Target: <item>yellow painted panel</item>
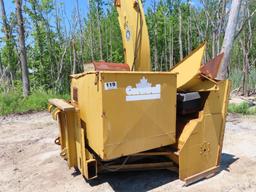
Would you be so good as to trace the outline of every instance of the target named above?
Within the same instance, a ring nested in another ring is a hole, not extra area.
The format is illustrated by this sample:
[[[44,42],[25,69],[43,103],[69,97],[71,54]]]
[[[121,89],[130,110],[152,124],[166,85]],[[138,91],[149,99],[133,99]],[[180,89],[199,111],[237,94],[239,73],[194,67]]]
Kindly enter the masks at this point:
[[[75,111],[68,111],[64,113],[65,119],[65,133],[66,143],[67,149],[66,147],[67,155],[67,159],[69,167],[72,167],[77,166],[77,159],[76,142],[76,116],[77,118]]]
[[[228,102],[229,88],[229,80],[218,82],[218,90],[210,92],[205,104],[204,108],[199,114],[199,119],[190,120],[192,121],[186,125],[179,139],[179,177],[183,180],[194,175],[198,174],[215,167],[219,165],[219,161],[221,154],[223,139],[224,130],[226,115],[226,110]]]
[[[77,78],[72,78],[71,93],[72,93],[73,88],[77,88],[78,90],[78,103],[75,104],[77,104],[80,111],[81,124],[85,124],[86,128],[86,135],[88,144],[94,149],[96,153],[100,154],[103,150],[102,140],[103,138],[103,134],[102,129],[103,123],[101,115],[102,115],[102,101],[101,82],[97,81],[97,77],[95,73],[91,73],[93,74],[87,74],[76,79]],[[71,94],[71,95],[73,99],[73,95]],[[93,139],[88,139],[90,138],[95,138]],[[94,83],[96,82],[97,84]]]
[[[176,75],[168,73],[148,73],[144,74],[140,73],[128,73],[124,74],[120,73],[103,73],[102,75],[103,83],[112,82],[117,82],[117,89],[107,90],[103,87],[103,91],[104,131],[104,158],[109,159],[121,156],[135,153],[171,144],[175,142],[176,102]],[[151,83],[150,87],[161,86],[161,90],[159,99],[152,99],[148,100],[147,96],[152,96],[151,94],[127,96],[126,89],[130,86],[134,89],[141,86],[141,90],[148,88],[143,86]]]
[[[120,0],[120,5],[116,7],[118,12],[118,17],[122,38],[124,50],[125,63],[127,63],[130,67],[136,71],[151,71],[150,50],[149,38],[148,33],[145,17],[142,5],[140,0],[136,1],[138,2],[139,9],[134,7],[135,1],[127,0]],[[134,64],[134,69],[133,67]]]
[[[222,117],[220,113],[216,115],[207,115],[203,117],[203,121],[197,120],[197,124],[194,124],[194,127],[189,126],[185,128],[194,130],[189,134],[187,139],[182,147],[180,154],[179,166],[180,168],[179,173],[180,171],[180,178],[183,179],[199,173],[209,169],[216,166],[216,161],[218,157],[218,150],[220,133],[222,121]]]
[[[185,90],[189,88],[189,86],[185,86],[190,83],[192,79],[197,78],[197,76],[199,73],[200,67],[202,63],[202,60],[204,53],[206,45],[204,42],[202,45],[201,45],[189,55],[182,61],[171,69],[170,71],[173,73],[178,73],[177,78],[177,89],[183,89]]]
[[[206,101],[204,109],[204,113],[207,114],[226,113],[222,110],[228,105],[225,103],[226,98],[229,97],[229,91],[227,91],[229,81],[227,79],[226,81],[222,81],[218,82],[217,87],[218,85],[218,90],[214,91],[211,91],[207,100]]]
[[[104,160],[116,158],[124,155],[128,155],[175,143],[176,121],[176,74],[172,74],[168,72],[164,73],[142,72],[100,72],[98,81],[96,74],[88,74],[72,80],[72,87],[78,88],[78,106],[80,110],[80,118],[86,123],[86,134],[89,146]]]
[[[205,80],[199,79],[201,78],[200,75],[197,75],[194,77],[188,82],[182,86],[178,88],[178,91],[187,92],[185,91],[191,92],[195,91],[199,92],[206,91],[214,91],[218,90],[218,86],[214,82],[207,80],[203,79]]]

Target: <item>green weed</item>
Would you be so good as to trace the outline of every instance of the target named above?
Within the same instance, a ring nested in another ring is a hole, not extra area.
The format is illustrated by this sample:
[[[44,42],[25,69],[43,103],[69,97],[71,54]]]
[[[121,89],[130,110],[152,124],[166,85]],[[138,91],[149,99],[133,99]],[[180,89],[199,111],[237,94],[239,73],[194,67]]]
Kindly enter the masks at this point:
[[[238,88],[243,84],[241,84],[243,76],[242,71],[242,70],[234,68],[234,69],[231,70],[229,79],[232,81],[232,89],[234,89]],[[248,85],[249,89],[254,90],[256,89],[256,71],[255,69],[251,69],[253,70],[250,70],[249,80],[249,84]]]
[[[240,113],[246,115],[252,115],[256,114],[256,107],[250,107],[250,105],[246,102],[242,102],[244,103],[236,104],[229,104],[228,108],[228,112],[235,113]]]
[[[34,91],[26,98],[22,97],[22,92],[19,90],[13,90],[7,93],[8,94],[0,93],[0,115],[7,115],[13,113],[23,113],[31,111],[39,111],[44,110],[47,108],[48,100],[51,98],[59,98],[68,99],[70,95],[64,94],[66,95],[61,95],[57,94],[52,91],[45,91],[41,89],[39,89]]]

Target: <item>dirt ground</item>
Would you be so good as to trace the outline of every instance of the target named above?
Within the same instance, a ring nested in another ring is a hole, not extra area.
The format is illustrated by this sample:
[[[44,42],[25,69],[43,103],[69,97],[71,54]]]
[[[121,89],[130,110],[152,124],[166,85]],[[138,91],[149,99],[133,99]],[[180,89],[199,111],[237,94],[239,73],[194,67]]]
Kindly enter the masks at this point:
[[[221,191],[230,192],[247,191],[256,192],[256,116],[244,117],[236,115],[229,115],[226,130],[224,146],[222,158],[221,172],[215,176],[209,179],[201,181],[188,187],[184,187],[182,182],[178,180],[178,176],[171,172],[162,170],[162,171],[135,172],[125,173],[111,173],[102,175],[96,180],[89,183],[84,180],[82,176],[75,173],[72,169],[68,170],[66,162],[61,159],[59,155],[59,147],[54,144],[54,140],[58,133],[56,122],[52,120],[50,115],[46,112],[41,112],[37,113],[24,115],[14,115],[7,117],[0,117],[0,192],[9,192],[13,191],[22,192],[40,191],[44,192],[49,191],[55,192],[59,191],[66,192],[70,191],[74,192],[97,191],[176,191],[212,192]]]

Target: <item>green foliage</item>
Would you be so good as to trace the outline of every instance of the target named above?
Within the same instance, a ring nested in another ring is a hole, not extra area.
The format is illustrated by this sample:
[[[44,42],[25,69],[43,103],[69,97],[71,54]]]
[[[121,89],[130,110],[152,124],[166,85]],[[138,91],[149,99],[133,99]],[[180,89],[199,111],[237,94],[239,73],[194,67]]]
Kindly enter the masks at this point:
[[[161,0],[159,1],[153,1],[153,2],[146,12],[146,19],[148,27],[150,41],[151,51],[151,60],[153,70],[160,71],[168,71],[172,65],[174,65],[180,61],[179,50],[179,18],[178,7],[180,7],[182,15],[182,33],[183,55],[185,56],[189,54],[193,48],[195,48],[205,39],[198,36],[198,32],[197,25],[204,25],[204,19],[200,20],[203,21],[197,24],[193,21],[192,22],[193,15],[197,15],[197,17],[204,17],[204,13],[202,11],[198,11],[195,7],[191,8],[187,2],[177,1],[167,1]],[[157,56],[157,60],[155,57],[155,52]]]
[[[242,78],[242,71],[237,69],[233,69],[230,74],[230,78],[232,82],[232,89],[236,89],[240,87],[241,86]]]
[[[254,106],[255,107],[250,107],[250,105],[246,102],[242,102],[244,103],[236,104],[229,104],[228,109],[229,112],[232,113],[240,113],[246,115],[255,115],[256,113],[256,107]]]
[[[232,83],[232,89],[236,89],[242,86],[243,71],[239,69],[235,68],[233,68],[230,73],[230,77],[229,78],[231,79]],[[256,70],[255,68],[251,68],[253,69],[249,71],[249,85],[247,85],[251,88],[249,89],[256,90]]]
[[[23,91],[15,89],[17,90],[12,90],[6,94],[2,93],[0,93],[0,115],[7,115],[13,113],[22,113],[34,111],[38,111],[45,110],[47,107],[48,99],[53,98],[59,98],[68,99],[70,95],[64,94],[66,95],[59,95],[52,91],[43,91],[43,89],[34,90],[31,95],[28,96],[30,97],[25,98],[22,96],[22,92]]]

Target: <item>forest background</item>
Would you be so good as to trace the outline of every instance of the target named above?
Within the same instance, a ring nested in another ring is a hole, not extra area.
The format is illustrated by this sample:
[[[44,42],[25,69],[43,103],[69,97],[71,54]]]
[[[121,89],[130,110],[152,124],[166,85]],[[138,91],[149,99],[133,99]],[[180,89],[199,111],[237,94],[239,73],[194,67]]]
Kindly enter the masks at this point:
[[[16,112],[25,112],[33,110],[40,110],[46,107],[48,98],[55,97],[69,98],[70,75],[82,71],[84,63],[88,63],[94,60],[103,60],[111,62],[124,62],[122,42],[118,21],[118,16],[112,0],[65,0],[61,1],[55,0],[0,0],[1,15],[0,52],[0,114],[4,115]],[[256,0],[143,0],[149,33],[151,50],[151,63],[153,71],[167,71],[186,56],[202,42],[207,39],[207,50],[204,58],[204,62],[208,61],[222,51],[224,38],[227,31],[228,22],[234,3],[239,3],[238,15],[233,36],[228,68],[228,75],[232,82],[232,89],[240,95],[249,96],[255,94],[256,86]]]

